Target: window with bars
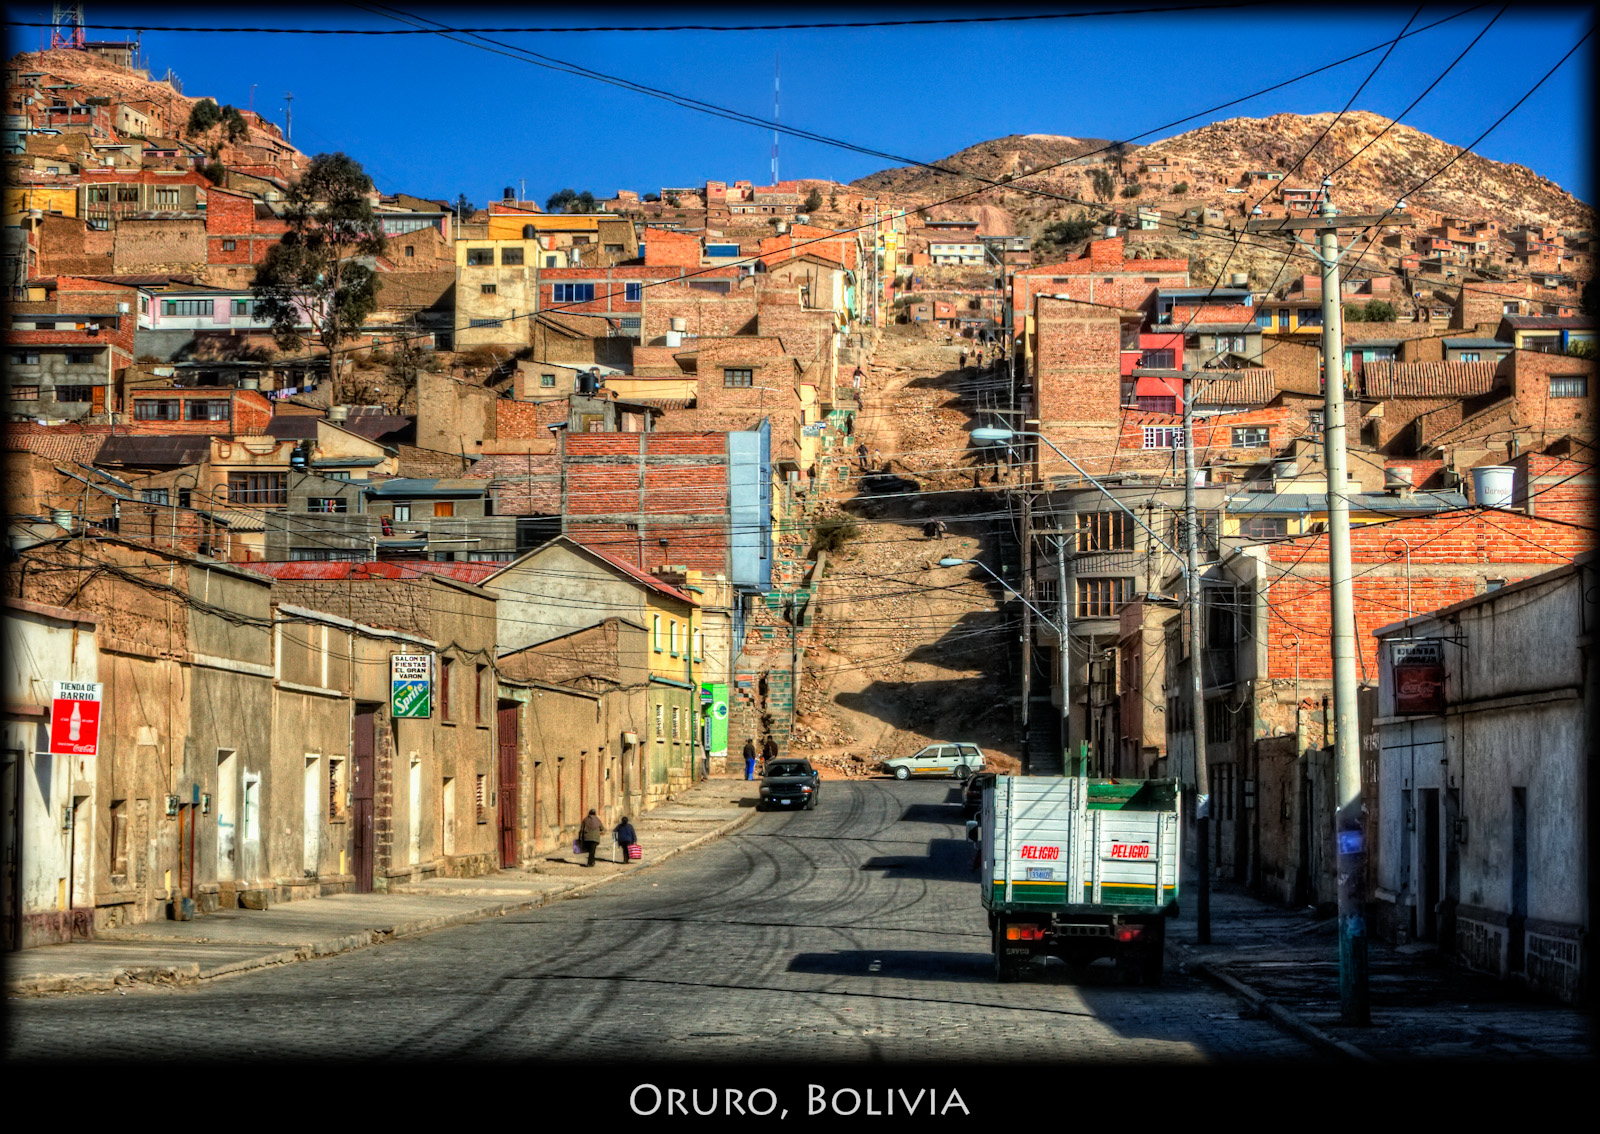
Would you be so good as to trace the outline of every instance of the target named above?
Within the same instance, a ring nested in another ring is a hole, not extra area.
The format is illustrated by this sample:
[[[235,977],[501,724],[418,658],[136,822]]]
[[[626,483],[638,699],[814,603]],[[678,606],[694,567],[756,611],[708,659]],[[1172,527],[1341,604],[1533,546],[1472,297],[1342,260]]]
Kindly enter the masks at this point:
[[[672,708],[671,721],[671,739],[675,742],[680,740],[680,732],[681,710],[677,705]]]
[[[36,385],[16,385],[11,388],[12,399],[20,401],[35,401],[40,399],[40,387]]]
[[[191,400],[185,402],[184,419],[190,421],[225,421],[229,419],[229,399],[217,399]]]
[[[55,389],[55,397],[58,402],[91,402],[93,394],[93,387],[86,385],[57,385]]]
[[[474,802],[476,823],[481,824],[487,824],[488,817],[487,776],[483,773],[475,774],[475,789]]]
[[[1146,349],[1141,352],[1140,367],[1150,369],[1175,369],[1176,355],[1175,349],[1169,348],[1162,348],[1160,349]]]
[[[163,488],[140,489],[141,502],[165,506],[169,501],[169,489]]]
[[[503,247],[501,251],[500,261],[502,266],[522,266],[524,262],[524,249],[520,247]]]
[[[139,199],[139,192],[137,186],[118,186],[116,189],[116,200],[120,203],[137,203]]]
[[[1145,426],[1143,430],[1143,449],[1179,449],[1183,443],[1183,432],[1181,427],[1163,426]]]
[[[287,473],[252,473],[230,472],[228,476],[229,501],[234,504],[281,505],[287,502]]]
[[[1241,524],[1240,531],[1241,536],[1254,539],[1276,539],[1286,537],[1288,533],[1288,520],[1284,517],[1255,516],[1246,520]]]
[[[1252,426],[1250,427],[1234,427],[1231,432],[1231,447],[1265,447],[1268,443],[1268,428],[1264,426]]]
[[[1583,398],[1587,396],[1587,376],[1552,376],[1549,380],[1549,398]]]
[[[213,300],[162,300],[163,316],[182,317],[210,317],[213,312]]]
[[[554,388],[556,384],[556,375],[552,373],[540,374],[540,388]]]
[[[654,707],[654,715],[655,737],[658,741],[664,739],[664,704],[657,702]]]
[[[1083,618],[1113,616],[1121,606],[1127,602],[1133,588],[1133,580],[1129,578],[1106,578],[1102,579],[1080,579],[1077,583],[1076,617]]]
[[[1075,518],[1076,538],[1076,551],[1081,552],[1090,552],[1133,549],[1134,545],[1134,522],[1128,514],[1120,511],[1105,511],[1090,513],[1078,513]]]
[[[179,189],[156,189],[154,195],[155,203],[158,208],[176,208],[180,202]]]
[[[441,719],[445,721],[453,720],[451,698],[451,680],[454,663],[450,658],[441,658],[440,667],[440,699]]]
[[[484,724],[486,715],[485,697],[486,689],[486,667],[478,664],[475,668],[475,724],[480,725]]]
[[[490,247],[469,247],[466,252],[466,266],[493,266],[495,261],[494,256],[494,249]]]
[[[134,402],[134,418],[139,421],[179,421],[181,402],[177,399],[141,399]]]
[[[480,285],[480,293],[486,295],[493,295],[497,294],[497,284],[488,283]]]
[[[1199,530],[1199,547],[1204,551],[1214,550],[1216,546],[1217,526],[1217,514],[1213,511],[1197,511],[1196,520]],[[1172,513],[1169,526],[1169,542],[1173,548],[1180,552],[1186,552],[1189,544],[1189,526],[1185,515],[1181,509]]]

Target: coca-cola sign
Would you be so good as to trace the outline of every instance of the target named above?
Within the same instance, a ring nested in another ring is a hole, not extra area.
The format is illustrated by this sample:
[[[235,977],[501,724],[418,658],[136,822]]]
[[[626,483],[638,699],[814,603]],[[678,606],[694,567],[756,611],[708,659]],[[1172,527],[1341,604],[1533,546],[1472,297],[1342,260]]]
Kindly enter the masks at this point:
[[[1396,714],[1426,714],[1442,712],[1444,708],[1445,674],[1441,641],[1436,640],[1409,640],[1391,642],[1391,656]]]

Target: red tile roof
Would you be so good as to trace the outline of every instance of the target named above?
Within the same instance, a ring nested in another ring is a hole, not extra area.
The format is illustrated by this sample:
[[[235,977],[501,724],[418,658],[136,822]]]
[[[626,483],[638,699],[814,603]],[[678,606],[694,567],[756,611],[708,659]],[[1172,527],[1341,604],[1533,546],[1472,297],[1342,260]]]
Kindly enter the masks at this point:
[[[458,581],[476,585],[486,577],[506,565],[497,562],[441,563],[422,561],[387,561],[365,562],[337,561],[276,561],[238,563],[240,567],[278,579],[289,580],[324,580],[415,579],[427,574],[447,576]]]
[[[101,448],[112,433],[112,426],[80,426],[76,425],[44,426],[33,424],[9,424],[5,427],[4,446],[6,450],[33,452],[52,461],[93,463]]]
[[[1411,397],[1464,397],[1488,393],[1493,387],[1497,363],[1493,361],[1465,362],[1417,362],[1407,363],[1385,360],[1365,362],[1362,367],[1363,390],[1368,396],[1382,398]]]

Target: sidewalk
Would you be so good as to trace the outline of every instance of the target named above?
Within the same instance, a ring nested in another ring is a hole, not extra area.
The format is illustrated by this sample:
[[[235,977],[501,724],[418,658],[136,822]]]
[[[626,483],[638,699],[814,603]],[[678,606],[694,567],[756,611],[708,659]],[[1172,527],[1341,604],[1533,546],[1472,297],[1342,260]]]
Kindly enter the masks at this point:
[[[636,864],[611,863],[612,843],[603,843],[594,869],[567,847],[540,856],[531,867],[474,878],[438,878],[399,886],[384,894],[348,894],[276,904],[264,911],[229,908],[185,922],[157,921],[106,931],[89,941],[39,947],[8,954],[5,960],[5,995],[9,997],[104,991],[134,984],[181,984],[378,945],[393,939],[534,908],[648,868],[741,827],[754,817],[755,784],[729,778],[713,778],[699,782],[633,822],[645,857]]]
[[[1211,944],[1197,945],[1194,885],[1186,877],[1181,916],[1169,925],[1168,965],[1199,974],[1232,991],[1254,1009],[1337,1058],[1380,1063],[1414,1060],[1591,1060],[1595,1050],[1586,1013],[1533,995],[1514,983],[1499,981],[1440,960],[1431,944],[1391,946],[1375,940],[1369,944],[1370,1027],[1347,1026],[1340,1021],[1338,948],[1336,919],[1316,919],[1309,909],[1289,910],[1252,898],[1235,885],[1215,884],[1210,901]]]

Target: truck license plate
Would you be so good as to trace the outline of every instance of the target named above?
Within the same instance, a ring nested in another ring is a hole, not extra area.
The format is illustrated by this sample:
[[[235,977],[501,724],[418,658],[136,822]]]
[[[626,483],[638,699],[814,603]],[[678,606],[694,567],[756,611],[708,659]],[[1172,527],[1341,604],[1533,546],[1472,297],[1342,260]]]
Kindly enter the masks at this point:
[[[1028,880],[1052,881],[1054,873],[1052,869],[1047,867],[1030,867],[1027,871],[1027,876]]]

